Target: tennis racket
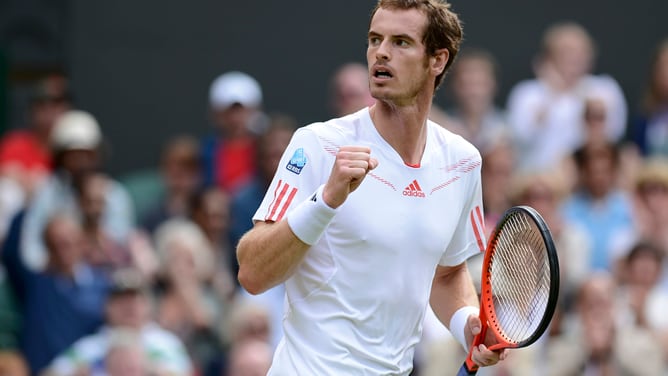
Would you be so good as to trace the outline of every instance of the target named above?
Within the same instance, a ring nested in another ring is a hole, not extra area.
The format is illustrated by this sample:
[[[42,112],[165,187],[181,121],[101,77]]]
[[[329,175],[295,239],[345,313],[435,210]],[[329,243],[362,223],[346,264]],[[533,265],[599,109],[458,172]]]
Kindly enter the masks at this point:
[[[550,232],[544,220],[536,210],[527,206],[516,206],[507,210],[497,225],[489,240],[483,262],[481,281],[481,297],[479,317],[482,323],[482,330],[475,338],[466,360],[456,376],[476,375],[478,367],[472,360],[473,347],[483,343],[487,331],[491,330],[498,343],[487,347],[491,350],[526,347],[535,342],[546,330],[552,318],[557,303],[559,284],[559,270],[557,254]]]

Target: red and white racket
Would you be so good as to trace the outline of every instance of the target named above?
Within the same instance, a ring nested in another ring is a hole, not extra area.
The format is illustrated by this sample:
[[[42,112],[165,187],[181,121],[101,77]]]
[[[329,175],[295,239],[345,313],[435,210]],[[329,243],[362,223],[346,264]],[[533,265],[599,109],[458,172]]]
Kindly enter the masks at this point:
[[[475,338],[466,360],[456,376],[476,375],[478,367],[471,358],[474,347],[482,343],[489,329],[496,338],[498,343],[487,347],[491,350],[526,347],[535,342],[546,330],[552,318],[557,303],[559,286],[559,270],[557,253],[549,230],[544,220],[536,210],[527,206],[515,206],[506,211],[490,237],[482,266],[480,311],[479,316],[482,323],[482,330]]]

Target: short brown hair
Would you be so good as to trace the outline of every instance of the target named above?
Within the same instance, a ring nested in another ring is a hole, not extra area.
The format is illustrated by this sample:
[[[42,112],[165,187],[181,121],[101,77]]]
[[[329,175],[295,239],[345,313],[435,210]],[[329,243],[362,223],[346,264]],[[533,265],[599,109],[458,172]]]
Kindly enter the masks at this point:
[[[434,85],[434,89],[438,88],[442,81],[448,68],[452,65],[459,50],[463,36],[463,29],[457,14],[452,11],[449,3],[439,0],[379,0],[371,14],[371,20],[379,8],[405,10],[416,9],[423,12],[427,17],[427,24],[424,32],[422,41],[425,45],[427,54],[431,56],[435,54],[437,50],[445,48],[448,50],[449,54],[448,60],[442,73],[437,76]]]

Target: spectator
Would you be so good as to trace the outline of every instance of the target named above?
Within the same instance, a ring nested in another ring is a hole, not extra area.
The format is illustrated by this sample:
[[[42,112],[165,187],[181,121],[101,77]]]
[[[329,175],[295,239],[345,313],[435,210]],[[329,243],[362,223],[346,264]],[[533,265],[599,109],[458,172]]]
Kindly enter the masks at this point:
[[[158,262],[151,244],[151,238],[143,231],[134,228],[128,235],[126,241],[122,243],[112,237],[103,226],[103,215],[107,209],[105,199],[113,182],[105,174],[93,172],[87,174],[80,179],[76,187],[84,232],[84,244],[86,261],[91,264],[110,271],[120,268],[132,266],[138,269],[147,278],[153,278],[158,269]]]
[[[632,324],[647,329],[653,334],[663,350],[664,356],[668,356],[668,319],[664,311],[668,305],[668,289],[660,284],[662,278],[665,278],[664,255],[663,250],[649,243],[641,243],[634,244],[624,261],[622,279],[623,297],[628,307]]]
[[[133,336],[135,344],[140,347],[149,367],[153,370],[176,376],[187,376],[192,375],[191,363],[183,344],[176,336],[159,326],[151,317],[151,306],[148,285],[140,273],[132,269],[120,269],[113,274],[111,290],[105,304],[106,322],[96,333],[79,339],[60,355],[49,365],[47,376],[61,376],[72,375],[80,372],[98,370],[103,367],[105,358],[113,347],[118,335],[122,337]]]
[[[668,39],[664,39],[658,46],[653,56],[649,70],[649,77],[645,91],[645,97],[643,103],[642,113],[633,132],[633,139],[643,155],[661,155],[668,158]]]
[[[461,52],[458,56],[450,76],[451,88],[455,105],[449,112],[455,122],[459,123],[460,134],[480,149],[484,146],[485,140],[490,134],[503,133],[507,129],[505,114],[495,105],[494,101],[497,90],[497,75],[498,67],[494,58],[489,52],[479,49],[469,49]]]
[[[221,337],[224,343],[223,352],[218,355],[207,370],[206,376],[227,376],[232,367],[237,367],[231,362],[238,362],[237,355],[233,354],[235,350],[245,343],[250,342],[259,342],[269,347],[269,362],[271,362],[271,356],[273,348],[270,344],[273,324],[270,320],[270,313],[265,306],[251,300],[247,300],[242,297],[232,305],[221,326]],[[246,359],[246,354],[241,356]]]
[[[169,374],[151,370],[145,353],[139,342],[140,338],[137,337],[134,332],[120,331],[112,334],[112,336],[104,361],[104,372],[99,376],[128,376],[165,375]]]
[[[20,233],[17,228],[21,226],[24,214],[19,214],[14,221],[2,253],[2,258],[7,268],[9,279],[15,295],[18,299],[23,325],[19,336],[20,342],[20,349],[25,356],[32,374],[39,372],[57,355],[79,338],[92,332],[100,326],[103,320],[103,307],[109,284],[105,274],[88,266],[83,260],[82,229],[76,220],[63,214],[55,215],[48,220],[44,232],[44,242],[49,253],[47,268],[40,272],[33,271],[24,264],[19,254],[18,244]]]
[[[604,99],[591,94],[584,100],[583,116],[584,132],[583,145],[599,146],[607,144],[608,140],[606,134],[606,123],[609,112]]]
[[[264,131],[264,118],[260,109],[262,102],[262,92],[259,84],[254,78],[244,73],[235,71],[225,73],[214,80],[210,88],[209,96],[213,122],[218,135],[204,139],[202,146],[204,169],[204,184],[208,186],[214,184],[227,192],[232,193],[252,177],[256,169],[256,137]]]
[[[585,95],[582,113],[583,137],[581,144],[579,146],[580,149],[606,147],[607,144],[611,144],[606,134],[606,123],[611,112],[607,105],[609,101],[605,100],[605,95],[601,93],[591,92]],[[624,143],[616,144],[618,151],[618,171],[615,185],[624,191],[629,191],[632,184],[633,176],[640,163],[640,157],[634,148]],[[573,160],[573,154],[566,157],[561,165],[563,168],[563,177],[567,183],[568,190],[574,189],[577,182],[577,169]]]
[[[542,50],[535,62],[534,69],[536,78],[518,83],[511,90],[507,103],[508,119],[519,147],[522,168],[542,169],[555,167],[581,144],[583,139],[582,119],[583,99],[589,93],[594,92],[605,99],[610,112],[606,119],[606,135],[608,142],[617,142],[623,135],[625,130],[627,107],[622,91],[618,84],[612,77],[604,75],[594,75],[590,73],[594,65],[594,42],[586,30],[572,21],[553,25],[543,35]]]
[[[225,330],[228,341],[233,344],[237,343],[241,343],[248,340],[258,340],[267,343],[271,343],[271,338],[273,322],[271,321],[270,312],[266,307],[252,300],[247,300],[241,299],[232,308],[227,321]]]
[[[199,158],[200,152],[197,140],[189,136],[179,136],[171,139],[163,149],[160,169],[165,190],[163,197],[151,208],[141,220],[141,226],[151,233],[163,222],[173,217],[187,217],[190,211],[190,199],[201,183],[201,168]]]
[[[635,183],[636,232],[632,239],[646,241],[653,244],[668,253],[668,158],[653,157],[645,161],[638,172]],[[665,286],[668,288],[668,281]]]
[[[642,328],[630,325],[621,325],[616,322],[616,315],[619,309],[613,277],[606,273],[594,273],[579,289],[577,300],[577,309],[574,324],[567,332],[551,340],[548,346],[548,361],[543,368],[548,376],[609,375],[647,376],[654,375],[664,375],[666,370],[662,358],[662,354],[650,332]],[[638,359],[642,359],[642,366],[638,364]]]
[[[257,340],[248,340],[234,345],[230,352],[229,363],[229,367],[225,376],[264,376],[268,373],[272,359],[272,348],[265,342]]]
[[[211,274],[205,277],[206,283],[211,284],[221,302],[229,302],[234,295],[236,288],[236,255],[233,246],[230,242],[230,200],[229,195],[216,186],[211,186],[200,191],[193,196],[191,206],[191,219],[200,229],[208,242],[214,267],[211,268]]]
[[[108,236],[103,227],[101,222],[105,209],[105,197],[107,193],[109,181],[105,175],[98,173],[91,173],[81,179],[77,188],[78,202],[82,217],[82,224],[84,232],[84,257],[89,264],[104,268],[113,269],[131,265],[131,257],[128,249]]]
[[[614,145],[607,144],[603,146],[584,147],[577,150],[574,157],[578,172],[578,186],[576,191],[564,201],[563,208],[565,219],[584,228],[590,236],[592,242],[591,257],[587,266],[592,270],[598,269],[612,271],[614,266],[614,260],[619,256],[620,250],[615,238],[620,234],[630,232],[633,227],[633,217],[631,201],[627,195],[616,186],[619,162],[618,150]]]
[[[207,368],[220,351],[221,342],[218,334],[223,310],[227,308],[221,302],[214,289],[208,283],[216,266],[210,244],[201,229],[194,223],[185,219],[173,219],[166,222],[157,229],[155,235],[156,249],[162,262],[160,283],[156,296],[157,318],[159,324],[179,337],[184,343],[195,365],[196,370],[202,371]]]
[[[35,87],[31,100],[28,118],[29,123],[27,128],[11,131],[0,139],[0,176],[10,177],[19,183],[28,196],[39,186],[50,173],[52,166],[52,157],[50,151],[50,135],[56,119],[62,114],[70,109],[72,105],[72,98],[69,88],[67,77],[55,72],[40,80]]]
[[[342,65],[338,68],[332,78],[330,86],[330,105],[336,117],[341,117],[358,111],[373,104],[375,100],[370,93],[368,82],[368,71],[366,66],[360,63],[350,62]]]
[[[76,218],[81,216],[77,201],[76,187],[86,175],[100,168],[102,135],[98,123],[92,115],[82,111],[70,111],[58,117],[51,136],[51,144],[55,170],[46,183],[37,191],[33,201],[26,210],[20,245],[22,255],[29,267],[38,270],[44,267],[47,261],[40,235],[49,216],[57,212],[69,213]],[[111,238],[121,243],[125,242],[133,226],[134,215],[129,195],[119,183],[110,180],[105,195],[105,208],[102,220],[102,225]]]

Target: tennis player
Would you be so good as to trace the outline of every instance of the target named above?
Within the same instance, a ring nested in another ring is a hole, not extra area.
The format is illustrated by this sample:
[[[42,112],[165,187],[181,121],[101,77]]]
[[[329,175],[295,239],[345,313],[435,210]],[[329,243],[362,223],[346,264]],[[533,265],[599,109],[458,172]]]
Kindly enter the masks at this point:
[[[459,49],[462,33],[457,15],[439,0],[380,0],[373,11],[368,34],[367,54],[370,88],[376,104],[350,115],[300,128],[294,135],[266,195],[254,217],[255,225],[238,244],[239,280],[249,292],[257,294],[285,281],[286,297],[284,336],[275,353],[269,375],[407,375],[412,371],[415,346],[420,339],[424,314],[429,302],[437,315],[466,349],[480,329],[477,296],[464,260],[484,250],[479,151],[463,139],[427,119],[433,96]],[[482,367],[497,363],[506,354],[491,351],[483,344],[472,353],[475,363]]]

